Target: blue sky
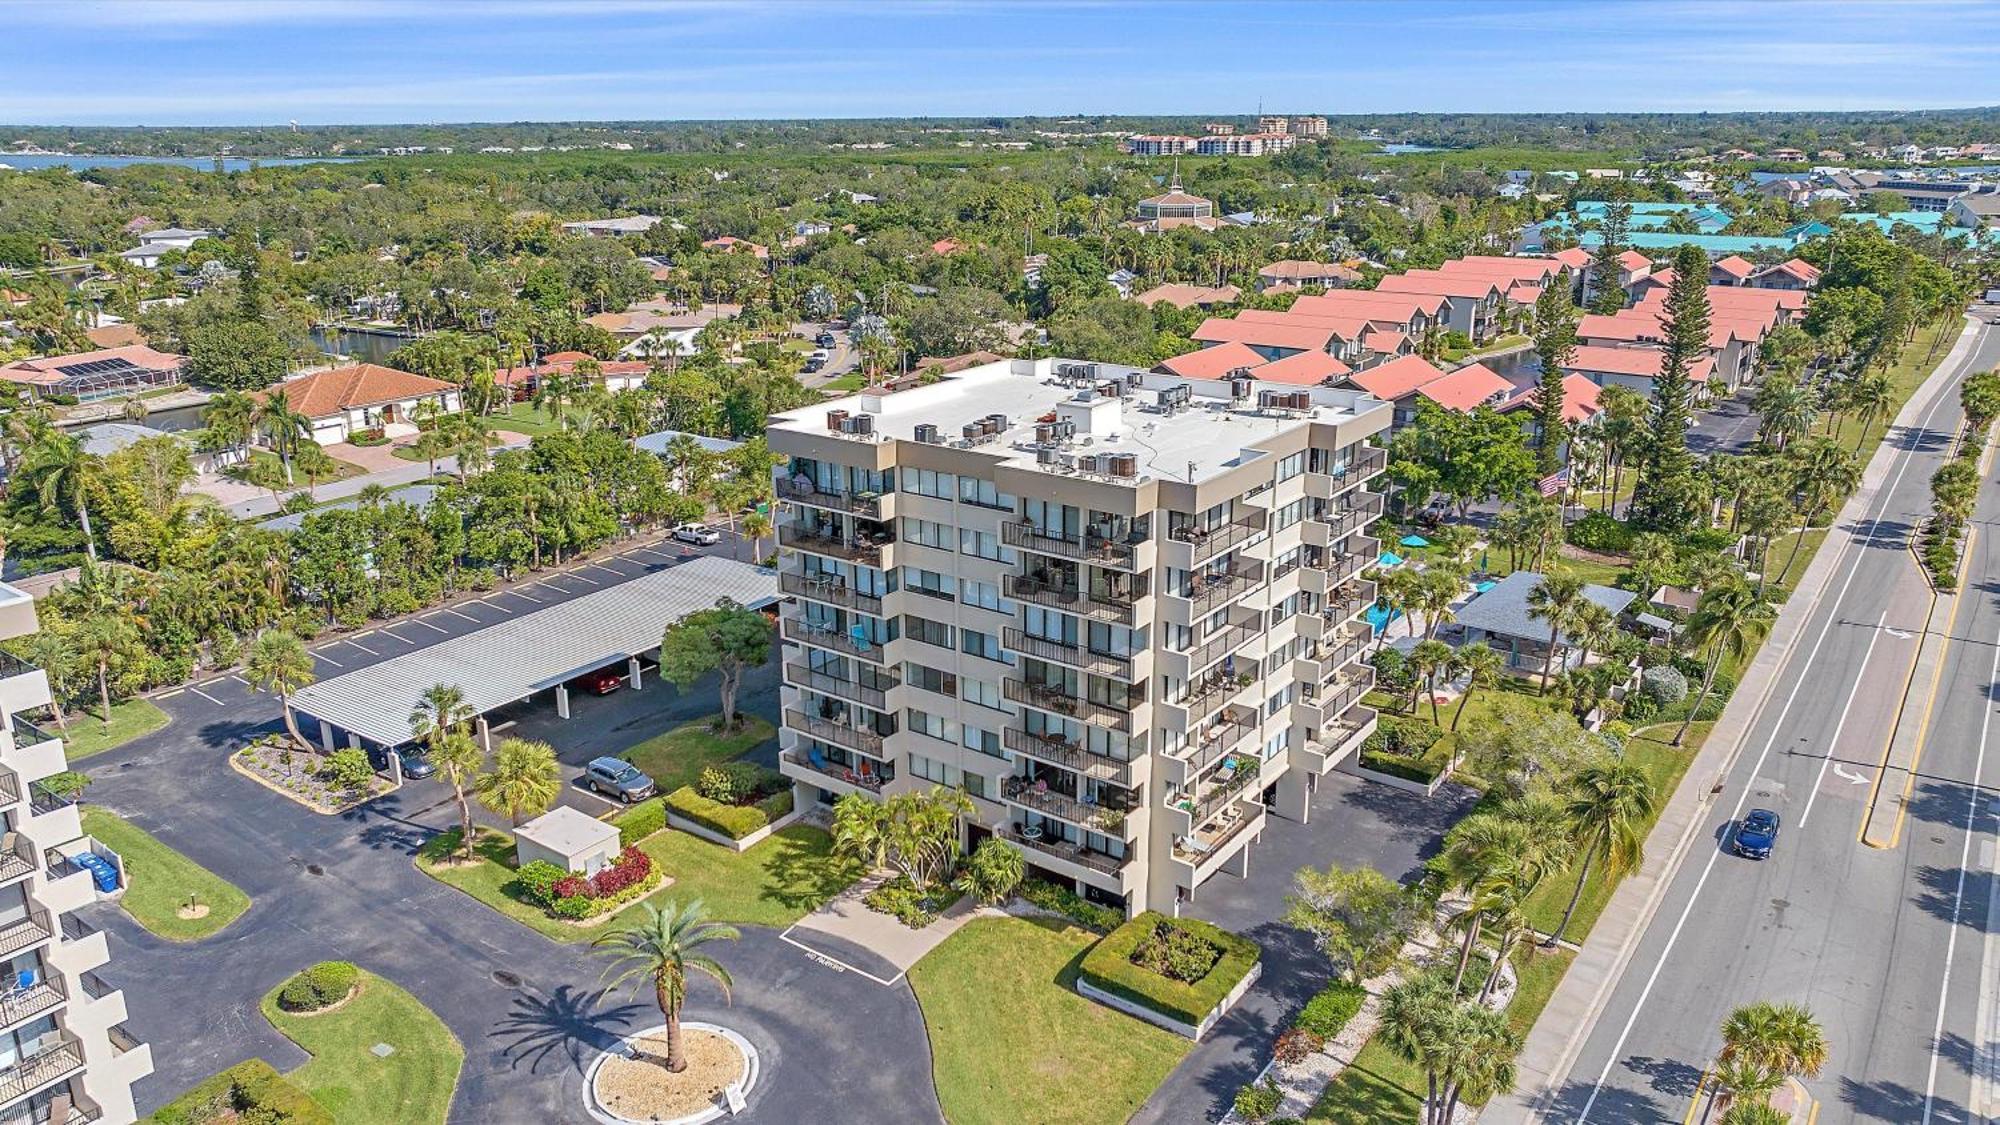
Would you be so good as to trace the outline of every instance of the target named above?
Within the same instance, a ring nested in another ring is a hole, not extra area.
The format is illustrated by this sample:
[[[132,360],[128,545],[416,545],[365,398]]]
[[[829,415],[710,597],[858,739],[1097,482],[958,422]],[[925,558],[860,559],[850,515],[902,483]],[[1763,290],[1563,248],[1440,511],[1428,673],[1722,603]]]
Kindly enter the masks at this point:
[[[1429,0],[1308,3],[1055,0],[189,0],[0,0],[10,45],[0,56],[0,122],[19,124],[208,124],[993,115],[1092,113],[1247,114],[1263,106],[1286,112],[1743,110],[1818,108],[1918,108],[2000,104],[2000,0],[1797,0]]]

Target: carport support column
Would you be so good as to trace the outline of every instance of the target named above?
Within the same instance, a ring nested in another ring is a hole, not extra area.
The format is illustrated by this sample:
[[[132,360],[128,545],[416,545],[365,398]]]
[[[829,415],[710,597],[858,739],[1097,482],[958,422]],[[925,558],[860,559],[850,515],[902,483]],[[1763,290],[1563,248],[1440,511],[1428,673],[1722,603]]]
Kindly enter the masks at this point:
[[[640,690],[642,679],[642,668],[640,658],[635,655],[628,658],[628,673],[630,687],[635,691]]]
[[[475,728],[478,741],[485,753],[490,755],[493,750],[490,726],[487,719],[483,714],[475,719]]]
[[[323,750],[329,755],[336,750],[334,729],[330,723],[325,720],[319,720],[319,727],[320,739]]]
[[[557,712],[560,717],[564,719],[570,718],[570,712],[569,697],[567,687],[563,685],[557,685],[555,689],[555,697]]]

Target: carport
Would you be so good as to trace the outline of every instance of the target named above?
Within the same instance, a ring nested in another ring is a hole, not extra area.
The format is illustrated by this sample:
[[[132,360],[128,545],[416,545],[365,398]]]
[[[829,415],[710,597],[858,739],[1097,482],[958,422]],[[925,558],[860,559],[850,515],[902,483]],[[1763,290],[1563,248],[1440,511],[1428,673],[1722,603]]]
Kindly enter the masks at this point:
[[[348,746],[361,747],[364,739],[389,749],[413,740],[410,718],[427,688],[440,683],[458,686],[475,717],[476,733],[487,750],[492,748],[486,713],[553,687],[558,714],[569,717],[568,680],[622,659],[632,688],[641,688],[641,656],[658,651],[665,627],[726,597],[751,608],[766,607],[780,597],[773,571],[732,560],[705,556],[307,686],[291,696],[288,704],[304,728],[317,721],[320,744],[331,753],[343,734]]]

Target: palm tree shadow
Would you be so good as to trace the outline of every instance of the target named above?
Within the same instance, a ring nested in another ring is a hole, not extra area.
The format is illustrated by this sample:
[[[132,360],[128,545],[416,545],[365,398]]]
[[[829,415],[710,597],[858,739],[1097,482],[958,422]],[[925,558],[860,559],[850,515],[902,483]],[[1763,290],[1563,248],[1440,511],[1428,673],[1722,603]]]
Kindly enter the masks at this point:
[[[603,991],[587,991],[564,984],[544,999],[525,993],[515,998],[507,1015],[493,1028],[492,1037],[503,1044],[501,1053],[513,1067],[539,1073],[547,1060],[581,1073],[595,1055],[616,1045],[623,1036],[612,1028],[627,1026],[651,1008],[633,1001],[608,1009],[598,1007],[607,994]]]

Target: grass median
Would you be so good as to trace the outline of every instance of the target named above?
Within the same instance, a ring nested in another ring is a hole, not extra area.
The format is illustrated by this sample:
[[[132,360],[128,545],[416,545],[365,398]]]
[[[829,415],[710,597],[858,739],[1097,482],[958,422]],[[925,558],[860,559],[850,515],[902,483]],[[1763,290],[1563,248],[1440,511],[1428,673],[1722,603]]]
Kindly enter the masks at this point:
[[[117,852],[124,861],[127,888],[120,900],[121,907],[145,928],[164,939],[183,942],[199,940],[220,931],[249,909],[250,899],[244,892],[118,815],[101,808],[88,806],[81,809],[82,830]]]
[[[49,733],[58,735],[63,741],[67,761],[77,762],[105,752],[163,728],[169,723],[169,716],[149,700],[136,698],[113,704],[108,725],[95,713],[81,711],[68,715],[68,731],[50,729]]]
[[[312,1055],[312,1059],[287,1077],[333,1114],[336,1125],[372,1125],[383,1122],[440,1125],[447,1119],[463,1059],[463,1048],[444,1022],[411,994],[383,978],[363,971],[355,994],[339,1006],[312,1013],[288,1013],[276,1001],[282,986],[266,994],[260,1004],[265,1017],[282,1033]]]

